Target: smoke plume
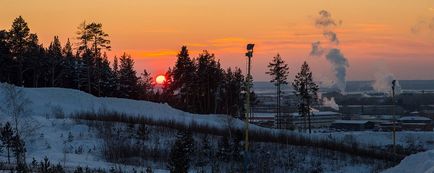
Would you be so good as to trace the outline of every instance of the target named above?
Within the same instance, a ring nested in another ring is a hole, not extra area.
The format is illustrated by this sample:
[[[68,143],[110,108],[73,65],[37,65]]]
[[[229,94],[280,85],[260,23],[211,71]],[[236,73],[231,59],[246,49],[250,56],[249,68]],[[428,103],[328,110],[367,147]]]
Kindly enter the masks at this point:
[[[337,80],[335,83],[335,87],[336,87],[342,91],[344,91],[346,86],[346,70],[349,65],[347,60],[344,56],[339,49],[335,48],[331,48],[333,49],[330,49],[326,56],[326,59],[331,63]]]
[[[337,37],[336,33],[335,33],[331,31],[328,31],[323,33],[324,37],[325,37],[331,42],[329,43],[333,43],[337,45],[339,44],[339,41]]]
[[[401,87],[398,80],[397,81],[395,77],[392,73],[385,71],[380,71],[382,72],[378,72],[374,75],[375,79],[372,85],[373,89],[377,92],[383,93],[389,95],[393,94],[392,93],[392,81],[395,80],[396,80],[395,87],[395,94],[397,95],[401,93]]]
[[[432,19],[422,19],[420,20],[411,27],[411,32],[415,34],[419,34],[419,33],[427,31],[430,32],[434,32],[434,17],[430,18]]]
[[[312,48],[309,56],[318,57],[322,57],[325,53],[325,57],[332,66],[333,70],[335,74],[336,81],[334,82],[333,87],[337,88],[342,92],[344,92],[346,87],[346,71],[349,66],[348,60],[347,59],[338,47],[340,42],[339,41],[337,34],[333,31],[335,27],[342,25],[342,21],[337,22],[331,17],[331,13],[325,10],[321,10],[318,17],[315,20],[315,26],[323,31],[323,35],[327,42],[327,48],[323,48],[321,41],[316,41],[312,43]]]
[[[317,41],[312,43],[312,48],[310,54],[312,56],[322,56],[324,52],[324,50],[321,46],[321,45],[320,41]]]
[[[339,106],[340,105],[336,104],[334,97],[331,97],[329,100],[327,97],[323,97],[322,100],[323,100],[322,105],[325,107],[329,107],[337,111],[339,111]]]

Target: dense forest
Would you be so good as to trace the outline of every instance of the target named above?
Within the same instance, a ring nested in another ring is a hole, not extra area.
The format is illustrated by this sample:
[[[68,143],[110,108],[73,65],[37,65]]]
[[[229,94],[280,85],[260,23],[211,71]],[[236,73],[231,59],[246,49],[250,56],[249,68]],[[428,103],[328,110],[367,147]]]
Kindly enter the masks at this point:
[[[9,30],[0,30],[0,82],[5,82],[19,86],[28,87],[57,87],[77,89],[101,97],[115,97],[162,102],[166,102],[175,107],[192,113],[222,113],[237,116],[242,115],[243,107],[243,94],[244,76],[239,68],[231,69],[223,69],[215,55],[205,50],[196,57],[191,57],[186,46],[182,46],[177,57],[176,64],[165,73],[166,80],[160,90],[156,90],[152,75],[147,71],[137,72],[134,67],[134,58],[126,53],[118,57],[109,58],[105,52],[111,50],[109,35],[103,31],[102,23],[93,22],[80,24],[73,42],[69,38],[64,45],[55,35],[48,48],[38,42],[38,36],[32,32],[24,19],[20,15],[13,22]]]

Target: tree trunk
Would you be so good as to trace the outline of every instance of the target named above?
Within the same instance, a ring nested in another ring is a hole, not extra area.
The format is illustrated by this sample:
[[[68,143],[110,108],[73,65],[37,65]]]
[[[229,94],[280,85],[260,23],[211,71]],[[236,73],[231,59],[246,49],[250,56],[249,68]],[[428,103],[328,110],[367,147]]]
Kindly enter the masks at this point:
[[[311,134],[311,121],[310,110],[308,113],[308,122],[309,134]]]
[[[88,86],[88,93],[91,94],[91,80],[90,75],[91,77],[90,72],[90,64],[88,64],[87,70],[88,68],[87,72]]]
[[[10,147],[7,147],[7,152],[8,162],[10,165]]]
[[[23,66],[22,62],[20,62],[18,70],[19,70],[19,72],[18,81],[19,79],[18,83],[19,81],[18,85],[20,86],[24,86],[23,75],[24,71],[23,73]]]
[[[311,121],[310,106],[310,102],[308,98],[307,102],[307,106],[308,110],[307,108],[308,122],[309,134],[311,134]]]
[[[278,128],[281,129],[282,127],[282,117],[280,115],[280,84],[278,84],[277,87],[277,108],[276,106],[277,114],[276,112],[277,116],[278,124]]]

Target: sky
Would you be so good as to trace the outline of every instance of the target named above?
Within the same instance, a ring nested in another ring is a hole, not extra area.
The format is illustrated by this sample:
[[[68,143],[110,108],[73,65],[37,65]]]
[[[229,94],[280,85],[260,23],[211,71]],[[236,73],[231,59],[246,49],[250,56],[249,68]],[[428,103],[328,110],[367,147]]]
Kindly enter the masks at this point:
[[[358,0],[290,0],[254,0],[244,1],[222,0],[161,0],[157,1],[143,0],[78,0],[70,1],[48,0],[2,0],[0,8],[0,29],[9,29],[14,18],[20,15],[27,21],[32,33],[37,33],[41,43],[47,46],[56,34],[64,44],[69,37],[74,43],[78,25],[84,21],[102,23],[104,31],[110,35],[112,50],[107,52],[110,57],[119,56],[124,52],[134,57],[136,69],[139,73],[145,69],[155,75],[163,73],[175,63],[177,53],[183,44],[189,48],[191,57],[195,57],[204,50],[214,53],[224,67],[240,67],[244,70],[246,66],[245,48],[247,43],[255,43],[254,55],[252,65],[254,81],[266,81],[271,78],[266,74],[268,64],[278,52],[290,66],[290,81],[305,60],[309,63],[316,79],[326,82],[336,80],[332,64],[324,56],[320,57],[310,56],[312,42],[319,41],[323,43],[328,41],[323,35],[324,30],[314,25],[321,10],[327,10],[338,24],[332,29],[339,39],[338,47],[348,62],[346,80],[372,80],[379,71],[393,74],[398,79],[434,79],[434,0],[378,0],[374,1]]]

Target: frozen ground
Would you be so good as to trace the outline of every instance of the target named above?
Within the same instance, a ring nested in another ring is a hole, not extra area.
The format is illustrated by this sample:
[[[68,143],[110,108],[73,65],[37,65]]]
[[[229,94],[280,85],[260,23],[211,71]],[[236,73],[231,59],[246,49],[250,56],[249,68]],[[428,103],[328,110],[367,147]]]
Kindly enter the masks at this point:
[[[84,167],[88,166],[92,168],[103,167],[107,168],[120,166],[116,164],[105,162],[100,154],[97,150],[97,146],[101,144],[100,139],[96,137],[96,133],[91,131],[88,126],[82,124],[78,124],[69,119],[58,119],[54,118],[55,112],[60,110],[67,116],[74,112],[93,111],[102,111],[100,110],[121,112],[131,115],[142,116],[156,120],[171,120],[182,123],[189,124],[193,122],[200,124],[205,124],[211,127],[226,128],[227,121],[227,117],[223,115],[201,115],[188,113],[172,108],[166,104],[115,98],[98,98],[80,91],[68,89],[52,88],[23,88],[22,90],[29,103],[27,107],[29,111],[29,120],[38,128],[33,131],[32,135],[26,138],[27,154],[27,160],[29,164],[34,157],[38,162],[46,156],[55,164],[65,162],[67,167],[71,168],[80,165]],[[351,137],[360,142],[367,145],[383,146],[391,143],[391,133],[383,132],[341,132],[337,133],[316,133],[311,137],[316,138],[343,139]],[[398,132],[398,144],[408,145],[413,141],[433,150],[433,140],[434,133],[428,132]],[[5,116],[7,110],[4,108],[0,110],[0,122],[4,122],[11,119]],[[279,133],[278,130],[264,128],[252,125],[252,129]],[[239,120],[233,120],[233,126],[237,128],[243,128],[243,122]],[[370,172],[365,168],[359,165],[358,172]],[[70,132],[74,139],[70,142],[64,142],[68,140]],[[77,155],[75,151],[80,146],[83,151]],[[352,166],[348,166],[347,170],[356,169]],[[0,92],[0,99],[4,96],[4,92]],[[69,150],[65,157],[64,150]],[[4,102],[7,100],[2,99],[0,102]],[[154,170],[160,172],[165,170]],[[75,146],[72,150],[70,146]]]
[[[402,160],[400,164],[392,168],[383,171],[383,173],[434,173],[434,150],[430,150],[430,151],[423,152],[411,155]]]
[[[393,144],[392,137],[392,132],[385,132],[363,131],[359,131],[355,132],[344,132],[322,133],[316,133],[312,135],[319,138],[342,140],[348,140],[351,138],[356,141],[360,144],[367,146],[377,146],[381,147]],[[428,132],[406,131],[401,131],[396,133],[397,144],[402,146],[407,147],[411,145],[420,146],[427,150],[431,150],[434,149],[434,132]]]

